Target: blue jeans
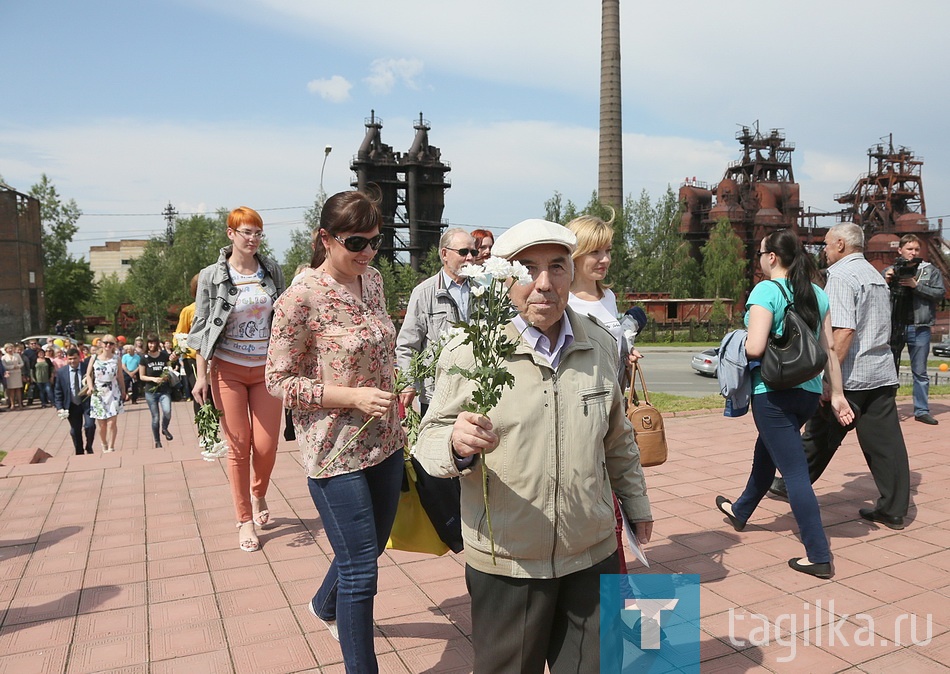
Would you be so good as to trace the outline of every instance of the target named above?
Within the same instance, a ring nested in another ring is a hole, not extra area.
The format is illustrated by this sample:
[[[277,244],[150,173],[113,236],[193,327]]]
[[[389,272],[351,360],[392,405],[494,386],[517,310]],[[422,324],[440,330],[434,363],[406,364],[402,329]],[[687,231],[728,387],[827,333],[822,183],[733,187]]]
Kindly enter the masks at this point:
[[[759,435],[756,441],[751,473],[743,494],[733,503],[733,514],[742,521],[747,521],[772,484],[777,467],[784,478],[792,511],[795,517],[808,559],[813,563],[830,562],[830,547],[823,529],[818,502],[811,484],[800,429],[814,414],[818,407],[819,394],[794,388],[786,390],[757,394],[752,397],[752,412]]]
[[[373,634],[373,605],[377,589],[378,567],[377,559],[385,549],[395,517],[403,475],[403,451],[398,451],[379,464],[359,471],[322,479],[307,478],[311,496],[320,516],[335,557],[318,591],[311,601],[316,614],[324,620],[336,620],[346,672],[373,674],[378,671]]]
[[[159,427],[160,423],[159,414],[159,406],[161,409],[162,416],[161,423],[161,430],[167,432],[171,417],[171,398],[169,394],[160,392],[153,393],[145,392],[146,402],[151,414],[151,427],[155,443],[160,443]]]
[[[914,412],[915,418],[930,413],[929,404],[929,377],[927,371],[927,361],[930,350],[931,338],[931,328],[927,326],[905,326],[905,340],[908,350],[913,378],[913,394]]]
[[[40,400],[42,406],[46,406],[52,404],[52,394],[50,382],[37,382],[33,384],[36,387]]]

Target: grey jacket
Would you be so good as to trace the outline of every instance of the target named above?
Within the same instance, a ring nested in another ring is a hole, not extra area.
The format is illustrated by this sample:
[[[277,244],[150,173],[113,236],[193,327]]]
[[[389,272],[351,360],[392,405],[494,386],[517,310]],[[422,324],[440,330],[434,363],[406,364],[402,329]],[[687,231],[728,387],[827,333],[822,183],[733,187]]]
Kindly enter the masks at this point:
[[[454,324],[468,318],[462,316],[460,309],[443,284],[443,275],[441,271],[413,288],[407,307],[405,318],[396,339],[396,365],[401,370],[408,370],[412,356],[426,348],[428,344],[435,341]],[[415,382],[415,387],[421,404],[429,404],[434,390],[434,379],[428,379],[424,382]]]
[[[218,261],[203,269],[199,276],[195,315],[189,334],[188,345],[197,351],[207,360],[211,359],[218,341],[223,332],[233,306],[233,299],[239,292],[232,283],[228,271],[228,259],[233,251],[230,245],[220,249]],[[266,272],[261,282],[264,288],[275,302],[285,289],[283,273],[280,266],[272,259],[259,255],[254,255]]]
[[[499,447],[487,454],[489,505],[498,563],[491,560],[480,459],[461,471],[454,460],[451,443],[453,424],[474,390],[474,383],[451,371],[453,364],[470,369],[474,364],[471,347],[458,338],[444,348],[438,364],[436,393],[420,429],[415,455],[429,474],[438,477],[461,476],[461,512],[466,564],[486,573],[523,578],[555,578],[586,569],[610,556],[617,548],[612,491],[616,494],[630,522],[653,520],[639,453],[616,376],[617,345],[612,336],[593,321],[566,308],[575,338],[563,351],[556,371],[527,345],[512,323],[506,327],[506,335],[520,343],[504,364],[514,376],[514,387],[504,390],[499,404],[487,414],[500,438]]]
[[[735,330],[726,334],[722,340],[718,351],[719,363],[717,370],[717,378],[721,388],[721,395],[727,399],[724,410],[724,416],[733,417],[742,416],[748,412],[752,393],[751,376],[749,370],[749,364],[745,347],[748,334],[746,330]]]
[[[934,326],[936,318],[936,305],[945,296],[945,287],[942,275],[938,268],[928,262],[921,262],[916,277],[918,284],[911,292],[913,304],[914,326]],[[892,267],[888,267],[883,271],[885,275]]]

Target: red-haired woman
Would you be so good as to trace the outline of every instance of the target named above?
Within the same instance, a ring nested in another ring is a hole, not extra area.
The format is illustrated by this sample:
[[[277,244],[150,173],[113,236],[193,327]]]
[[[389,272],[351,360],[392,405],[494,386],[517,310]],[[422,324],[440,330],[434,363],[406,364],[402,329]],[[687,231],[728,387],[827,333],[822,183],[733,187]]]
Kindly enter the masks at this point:
[[[478,251],[478,254],[475,259],[475,264],[481,264],[490,257],[492,247],[494,244],[494,235],[489,231],[485,229],[475,229],[471,234],[475,241],[475,246]]]
[[[255,526],[266,527],[271,519],[265,498],[275,460],[282,415],[281,403],[267,392],[264,375],[274,302],[284,290],[284,278],[279,264],[258,252],[264,236],[262,217],[253,209],[240,207],[230,212],[227,221],[227,235],[232,244],[222,248],[218,261],[202,270],[199,275],[195,314],[188,339],[188,346],[195,350],[196,370],[192,396],[199,405],[204,405],[209,375],[216,406],[223,412],[222,426],[228,445],[228,469],[239,534],[239,548],[250,553],[260,548]]]

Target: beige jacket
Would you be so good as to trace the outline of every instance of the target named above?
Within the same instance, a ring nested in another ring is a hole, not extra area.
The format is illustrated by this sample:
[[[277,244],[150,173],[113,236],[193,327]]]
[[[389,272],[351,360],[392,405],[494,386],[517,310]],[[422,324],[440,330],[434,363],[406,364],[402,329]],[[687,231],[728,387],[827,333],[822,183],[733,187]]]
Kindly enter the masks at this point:
[[[610,333],[594,321],[567,309],[575,339],[563,352],[556,372],[522,340],[507,364],[516,381],[512,389],[506,389],[498,405],[489,415],[501,444],[487,456],[489,501],[498,565],[492,564],[482,489],[482,468],[478,461],[461,473],[461,513],[466,562],[479,571],[512,577],[553,578],[584,570],[605,559],[617,549],[612,491],[616,492],[631,522],[653,520],[638,450],[625,414],[625,403],[616,378],[617,346]],[[445,478],[459,475],[451,450],[450,437],[455,419],[475,387],[464,377],[447,373],[455,363],[467,369],[473,365],[470,348],[456,340],[444,349],[438,366],[434,398],[421,427],[416,450],[417,458],[431,475]],[[519,337],[513,324],[506,328],[512,338]]]

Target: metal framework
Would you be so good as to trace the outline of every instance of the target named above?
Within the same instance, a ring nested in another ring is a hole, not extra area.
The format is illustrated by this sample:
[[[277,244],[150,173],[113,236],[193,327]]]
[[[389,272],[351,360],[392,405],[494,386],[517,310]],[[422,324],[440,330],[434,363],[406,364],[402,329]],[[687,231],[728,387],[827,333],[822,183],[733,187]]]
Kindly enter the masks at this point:
[[[437,245],[445,224],[442,219],[445,190],[452,187],[446,175],[452,168],[448,163],[441,160],[441,150],[428,142],[429,123],[420,112],[418,121],[414,125],[415,135],[411,147],[405,154],[394,152],[392,147],[383,143],[381,139],[382,120],[371,110],[371,116],[365,120],[366,134],[359,150],[350,165],[355,174],[351,185],[364,192],[370,193],[377,189],[380,193],[384,224],[383,231],[384,241],[379,254],[392,262],[403,262],[399,254],[408,254],[410,265],[417,270],[428,249]]]

